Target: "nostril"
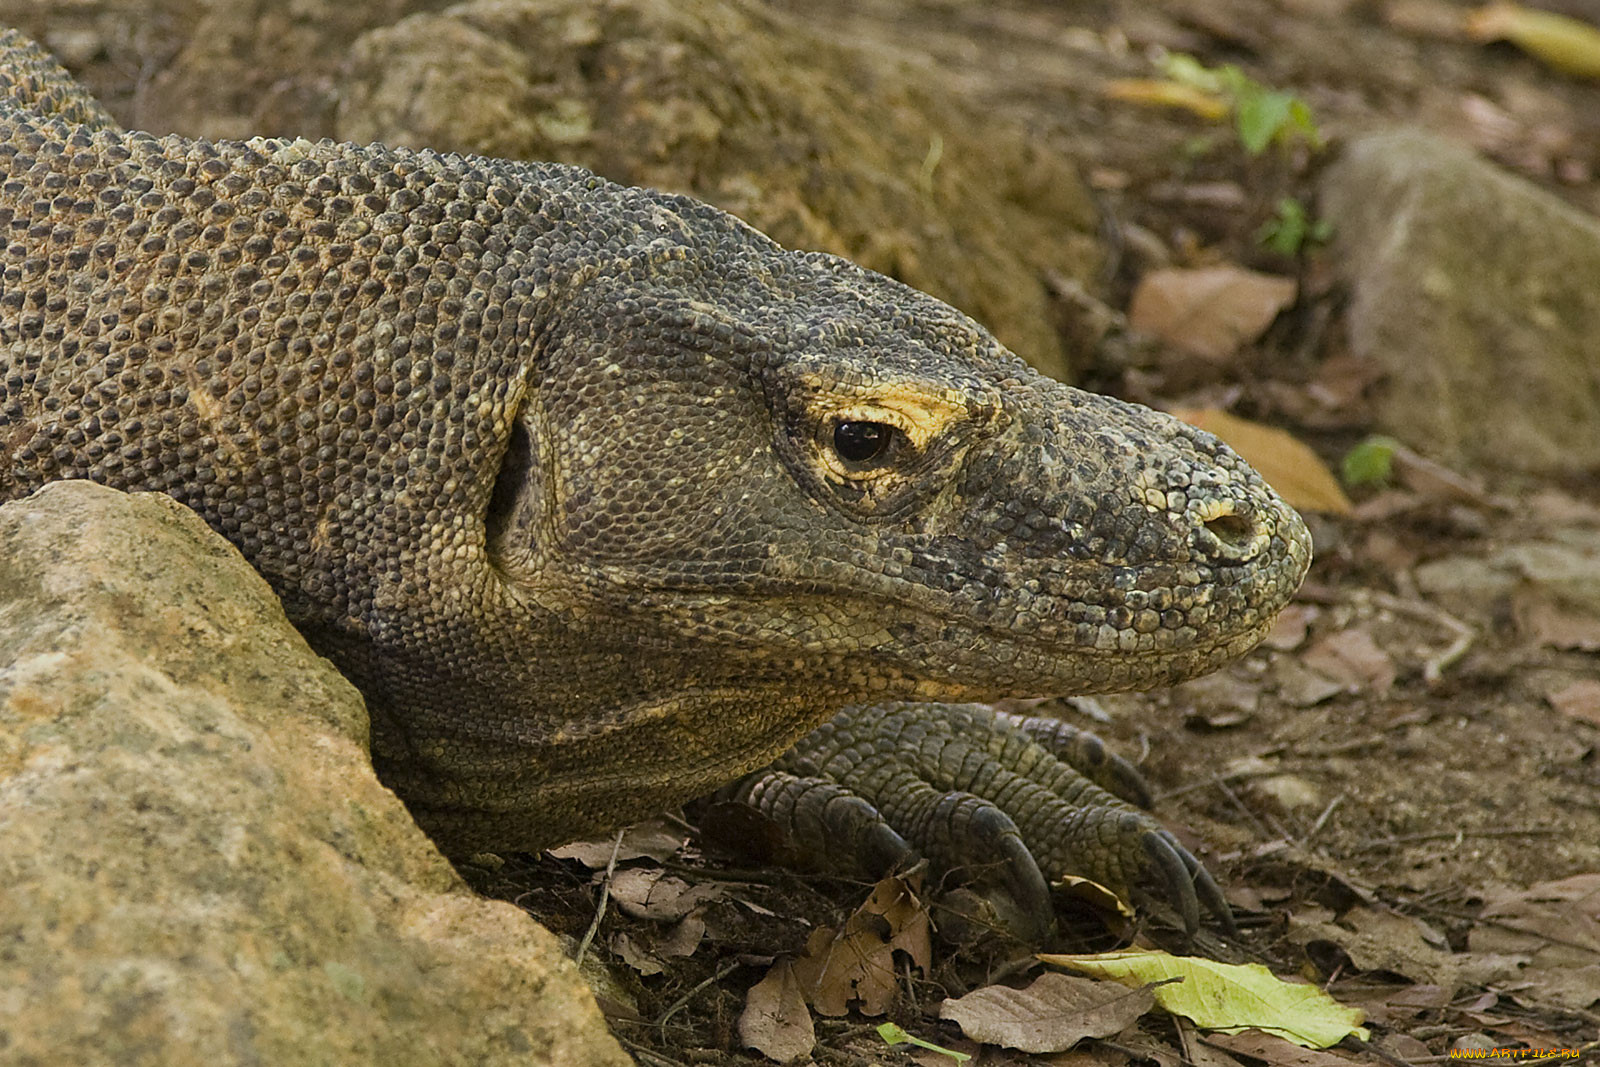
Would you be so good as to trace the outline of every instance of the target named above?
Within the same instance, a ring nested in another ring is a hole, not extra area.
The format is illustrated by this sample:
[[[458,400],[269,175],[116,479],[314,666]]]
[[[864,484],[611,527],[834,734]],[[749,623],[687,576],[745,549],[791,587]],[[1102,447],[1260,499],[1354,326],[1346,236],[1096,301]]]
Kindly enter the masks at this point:
[[[1205,521],[1202,525],[1225,546],[1236,549],[1241,549],[1250,545],[1255,538],[1255,524],[1250,520],[1235,514],[1224,514]]]

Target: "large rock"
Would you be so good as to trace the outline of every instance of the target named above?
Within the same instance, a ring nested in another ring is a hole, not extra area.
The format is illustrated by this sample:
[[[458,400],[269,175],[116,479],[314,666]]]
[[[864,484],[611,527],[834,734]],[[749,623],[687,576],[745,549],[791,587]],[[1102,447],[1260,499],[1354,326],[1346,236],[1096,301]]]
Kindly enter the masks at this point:
[[[1070,161],[1041,150],[1020,128],[971,113],[940,87],[934,70],[895,63],[826,39],[764,5],[716,0],[473,0],[437,14],[418,14],[360,38],[340,81],[339,137],[580,164],[618,181],[689,193],[738,215],[787,246],[838,253],[940,297],[971,314],[1041,370],[1064,377],[1070,372],[1045,279],[1052,274],[1087,282],[1099,265],[1095,210]]]
[[[80,482],[57,484],[0,509],[0,1060],[9,1066],[82,1065],[626,1064],[555,938],[511,906],[474,897],[373,774],[365,751],[367,720],[360,697],[288,624],[268,587],[234,550],[185,509],[161,495],[132,496]]]
[[[439,11],[441,0],[236,0],[151,0],[163,33],[133,25],[126,4],[94,0],[39,0],[22,16],[24,29],[77,58],[110,53],[119,63],[88,62],[84,76],[123,121],[201,137],[322,136],[583,165],[617,181],[688,193],[731,211],[788,246],[838,253],[934,294],[969,313],[1042,371],[1066,377],[1072,362],[1055,321],[1074,314],[1054,299],[1049,280],[1065,278],[1093,287],[1102,261],[1098,213],[1071,160],[1050,151],[1014,123],[975,113],[942,85],[942,71],[829,40],[764,5],[728,0],[477,0]]]
[[[1352,142],[1322,185],[1322,214],[1336,225],[1334,259],[1351,292],[1346,324],[1352,350],[1379,361],[1390,374],[1379,405],[1384,429],[1414,447],[1452,463],[1487,469],[1554,473],[1600,467],[1600,248],[1600,221],[1448,141],[1420,132],[1403,130],[1370,135]]]

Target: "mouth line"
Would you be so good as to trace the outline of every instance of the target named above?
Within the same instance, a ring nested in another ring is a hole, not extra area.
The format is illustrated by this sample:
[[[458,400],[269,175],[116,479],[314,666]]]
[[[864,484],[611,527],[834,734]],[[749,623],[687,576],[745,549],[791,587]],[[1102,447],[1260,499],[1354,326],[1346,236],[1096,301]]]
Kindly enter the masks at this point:
[[[795,616],[837,617],[842,602],[862,606],[861,615],[874,615],[891,634],[906,627],[928,636],[931,644],[1010,646],[1036,657],[1155,662],[1197,656],[1261,639],[1291,597],[1255,602],[1240,592],[1258,584],[1230,585],[1213,582],[1186,586],[1163,585],[1152,589],[1106,589],[1108,602],[1089,605],[1102,612],[1189,611],[1202,606],[1210,609],[1204,622],[1183,624],[1196,636],[1155,647],[1133,648],[1077,639],[1073,631],[1082,626],[1098,631],[1106,621],[1071,620],[1068,611],[1088,602],[1050,593],[1030,593],[1029,606],[1036,609],[1055,603],[1059,608],[1020,628],[1015,621],[996,622],[973,611],[971,598],[962,609],[953,610],[958,595],[904,578],[873,574],[870,588],[864,588],[855,569],[844,573],[769,578],[735,593],[721,592],[681,575],[664,583],[657,574],[631,573],[603,584],[619,594],[625,590],[630,609],[637,610],[643,597],[677,609],[704,610],[710,617],[730,611],[741,616],[760,604],[781,601],[801,608]],[[1129,607],[1119,596],[1128,592],[1173,594],[1169,608]],[[965,642],[941,637],[953,626],[965,631]],[[1293,564],[1286,558],[1282,565],[1264,568],[1264,576],[1288,570]],[[1241,626],[1234,619],[1248,606],[1254,622]],[[1142,633],[1154,640],[1156,634],[1177,632],[1173,627],[1162,627]],[[1016,597],[1001,605],[1019,614]],[[1126,626],[1111,628],[1116,635],[1129,632]],[[1264,577],[1260,586],[1276,584]],[[900,643],[891,637],[885,648]],[[816,611],[802,607],[809,601]]]
[[[1008,645],[1033,653],[1056,658],[1156,661],[1165,659],[1203,655],[1253,638],[1257,642],[1267,632],[1278,613],[1248,627],[1213,630],[1203,638],[1180,644],[1141,649],[1109,648],[1094,644],[1085,644],[1067,639],[1056,639],[1043,634],[965,620],[961,622],[977,638],[992,646]],[[932,627],[947,627],[952,624],[947,618],[928,622]]]

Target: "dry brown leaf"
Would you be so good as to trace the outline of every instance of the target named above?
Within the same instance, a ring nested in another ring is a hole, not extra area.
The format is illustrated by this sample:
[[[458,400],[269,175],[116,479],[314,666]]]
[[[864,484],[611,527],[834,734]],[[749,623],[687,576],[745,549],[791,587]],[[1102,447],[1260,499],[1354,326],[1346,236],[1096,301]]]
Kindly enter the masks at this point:
[[[632,917],[660,922],[678,922],[702,904],[726,896],[724,887],[710,884],[693,885],[658,869],[626,869],[615,874],[611,881],[610,895],[621,911]]]
[[[924,973],[931,964],[931,934],[928,912],[908,879],[894,875],[879,882],[871,895],[838,932],[825,927],[814,932],[808,942],[805,954],[795,965],[795,973],[811,1003],[821,1014],[835,1016],[847,1015],[851,999],[858,1000],[863,1015],[882,1015],[893,1001],[898,975],[893,953],[903,950]]]
[[[655,975],[665,972],[665,965],[635,939],[626,932],[619,932],[612,938],[611,947],[614,954],[630,967],[642,975]]]
[[[1441,1009],[1453,1002],[1454,994],[1452,990],[1442,986],[1424,983],[1415,985],[1396,991],[1387,998],[1389,1004],[1418,1010],[1413,1014],[1428,1009]]]
[[[1545,692],[1546,699],[1554,709],[1568,717],[1600,725],[1600,681],[1583,679]]]
[[[1190,703],[1201,713],[1221,713],[1204,715],[1207,720],[1213,722],[1227,718],[1230,712],[1246,717],[1258,709],[1261,695],[1259,685],[1254,681],[1246,681],[1226,672],[1219,672],[1180,684],[1175,690],[1174,696],[1183,702]]]
[[[993,984],[956,999],[948,999],[940,1006],[940,1017],[956,1021],[967,1036],[978,1041],[1035,1053],[1065,1051],[1085,1037],[1104,1037],[1121,1032],[1154,1006],[1154,998],[1148,989],[1131,990],[1120,985],[1056,973],[1047,973],[1022,990]]]
[[[1390,574],[1408,571],[1415,567],[1421,557],[1419,551],[1384,529],[1375,529],[1370,532],[1360,550],[1360,555]]]
[[[1271,1067],[1348,1067],[1352,1061],[1345,1057],[1322,1050],[1303,1048],[1279,1037],[1253,1029],[1247,1029],[1237,1034],[1207,1033],[1202,1039],[1204,1043],[1266,1062]]]
[[[1334,476],[1310,448],[1284,431],[1240,418],[1214,408],[1180,409],[1169,412],[1183,421],[1212,433],[1240,454],[1290,505],[1300,509],[1341,515],[1350,514],[1352,505]]]
[[[679,958],[692,956],[706,933],[706,921],[697,914],[691,913],[675,925],[657,944],[656,949],[661,955]]]
[[[1393,660],[1364,629],[1351,629],[1330,634],[1316,641],[1301,657],[1306,666],[1321,674],[1342,684],[1351,691],[1370,691],[1380,695],[1388,692],[1396,680],[1397,672]]]
[[[1226,265],[1200,268],[1160,268],[1146,273],[1135,288],[1128,317],[1132,329],[1214,362],[1226,362],[1241,346],[1258,338],[1282,310],[1295,302],[1298,284],[1290,279]]]
[[[1186,1063],[1198,1067],[1243,1067],[1240,1061],[1221,1049],[1201,1041],[1202,1031],[1183,1017],[1173,1017]]]
[[[1248,787],[1251,794],[1267,800],[1282,811],[1309,810],[1320,811],[1328,805],[1326,795],[1311,779],[1291,774],[1280,774],[1251,781]]]
[[[1342,352],[1323,361],[1307,389],[1308,395],[1324,407],[1335,410],[1355,406],[1369,390],[1386,376],[1387,370],[1375,359]]]
[[[891,952],[882,938],[869,930],[820,927],[809,938],[804,955],[796,964],[796,974],[811,1005],[822,1015],[837,1017],[848,1014],[851,1000],[859,1000],[864,1015],[882,1015],[892,1001],[896,982],[896,973]]]
[[[1292,651],[1300,647],[1307,638],[1310,626],[1321,614],[1320,608],[1307,604],[1291,604],[1283,610],[1262,643],[1267,647],[1280,651]]]
[[[627,828],[619,847],[614,833],[604,838],[580,841],[548,850],[549,854],[559,859],[574,859],[593,870],[604,870],[609,866],[614,851],[618,863],[646,857],[662,863],[676,856],[687,840],[686,835],[655,821],[650,821]]]
[[[1139,1062],[1152,1061],[1159,1067],[1187,1067],[1178,1051],[1163,1037],[1143,1032],[1143,1028],[1134,1028],[1119,1036],[1117,1042],[1119,1049],[1135,1056]]]
[[[1117,930],[1124,924],[1130,924],[1136,915],[1132,906],[1107,887],[1086,877],[1066,874],[1050,883],[1057,896],[1071,899],[1087,906],[1112,930]]]
[[[1193,711],[1184,716],[1184,724],[1187,728],[1200,732],[1228,730],[1241,726],[1251,721],[1253,717],[1250,713],[1240,712],[1207,712]]]
[[[1342,692],[1344,687],[1339,683],[1305,666],[1293,658],[1281,658],[1272,664],[1272,673],[1278,695],[1290,705],[1298,707],[1310,707],[1323,702]]]
[[[1553,488],[1545,488],[1532,493],[1525,501],[1531,516],[1551,526],[1600,526],[1600,507]]]
[[[1376,985],[1368,987],[1363,993],[1349,998],[1349,1002],[1363,1010],[1369,1020],[1392,1030],[1429,1012],[1438,1012],[1454,1001],[1454,989],[1430,984],[1422,983],[1400,987]]]
[[[1364,972],[1387,972],[1398,974],[1417,982],[1453,989],[1457,986],[1457,965],[1448,947],[1430,943],[1431,930],[1415,918],[1379,908],[1357,907],[1344,912],[1338,924],[1322,921],[1305,921],[1297,916],[1291,917],[1287,938],[1294,944],[1307,945],[1314,941],[1330,941],[1344,951],[1358,970]]]
[[[1396,489],[1386,489],[1378,492],[1364,501],[1350,513],[1359,523],[1382,523],[1401,515],[1420,510],[1428,504],[1417,494]]]
[[[1589,873],[1535,885],[1523,891],[1504,891],[1487,897],[1478,923],[1469,933],[1468,947],[1475,956],[1523,958],[1527,961],[1514,974],[1528,996],[1575,1010],[1585,1010],[1600,999],[1600,873]]]
[[[1460,8],[1446,0],[1392,0],[1383,7],[1382,18],[1389,27],[1407,34],[1451,40],[1462,40],[1465,36],[1465,26]]]
[[[1520,631],[1540,644],[1559,649],[1595,652],[1600,650],[1600,618],[1556,602],[1550,597],[1529,589],[1520,590],[1513,598],[1513,615]]]
[[[781,960],[750,990],[737,1024],[740,1039],[745,1047],[753,1048],[774,1061],[787,1062],[809,1054],[815,1046],[814,1024],[792,961]]]

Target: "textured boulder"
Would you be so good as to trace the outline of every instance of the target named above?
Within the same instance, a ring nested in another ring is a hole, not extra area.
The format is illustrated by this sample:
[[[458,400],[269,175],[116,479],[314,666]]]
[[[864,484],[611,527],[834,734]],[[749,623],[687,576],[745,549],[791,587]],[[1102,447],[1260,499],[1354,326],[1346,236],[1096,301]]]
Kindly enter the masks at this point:
[[[939,87],[936,73],[841,46],[763,5],[714,0],[475,0],[436,14],[419,14],[362,36],[340,81],[337,137],[581,164],[615,180],[695,195],[739,216],[788,246],[834,252],[929,292],[971,314],[1038,368],[1061,377],[1070,372],[1045,282],[1050,273],[1088,281],[1099,265],[1095,209],[1070,162],[1041,150],[1021,129],[969,111]]]
[[[1411,445],[1452,464],[1551,473],[1600,467],[1600,274],[1600,221],[1446,140],[1416,131],[1393,131],[1356,139],[1324,180],[1322,214],[1337,226],[1333,258],[1351,292],[1346,324],[1352,350],[1376,360],[1388,371],[1379,413],[1386,430]]]
[[[1072,316],[1049,292],[1052,275],[1093,286],[1102,261],[1098,213],[1071,160],[1049,151],[1015,123],[974,112],[941,84],[944,72],[863,48],[845,47],[765,5],[728,0],[478,0],[441,10],[441,0],[299,0],[291,5],[265,1],[152,0],[153,15],[101,0],[37,0],[20,27],[70,55],[95,55],[96,41],[121,62],[83,70],[84,80],[121,120],[155,130],[207,137],[322,136],[582,165],[618,181],[692,194],[738,215],[788,246],[838,253],[932,293],[969,313],[1042,371],[1067,377],[1072,360],[1055,321]],[[136,89],[108,74],[139,75]]]
[[[511,906],[474,897],[373,774],[365,750],[367,722],[360,696],[291,629],[267,586],[233,549],[174,501],[76,482],[56,484],[0,509],[0,1060],[8,1065],[455,1064],[627,1063],[555,938]]]

